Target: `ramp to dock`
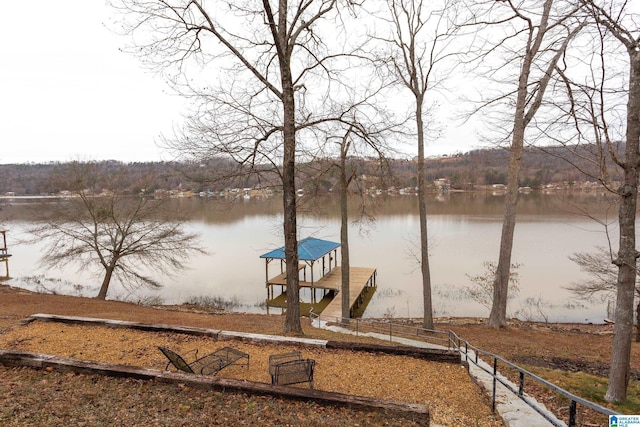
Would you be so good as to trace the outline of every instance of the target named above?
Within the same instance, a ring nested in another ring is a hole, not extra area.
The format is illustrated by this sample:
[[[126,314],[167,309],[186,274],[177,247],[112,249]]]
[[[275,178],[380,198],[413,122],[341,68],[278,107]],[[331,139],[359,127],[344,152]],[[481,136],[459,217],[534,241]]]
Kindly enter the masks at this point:
[[[376,269],[372,268],[354,267],[350,267],[349,292],[349,302],[351,311],[360,299],[363,292],[367,287],[376,287]],[[342,318],[342,297],[340,291],[321,313],[324,318]],[[337,267],[322,278],[322,282],[326,278],[332,286],[331,289],[340,289],[341,277],[341,267]]]

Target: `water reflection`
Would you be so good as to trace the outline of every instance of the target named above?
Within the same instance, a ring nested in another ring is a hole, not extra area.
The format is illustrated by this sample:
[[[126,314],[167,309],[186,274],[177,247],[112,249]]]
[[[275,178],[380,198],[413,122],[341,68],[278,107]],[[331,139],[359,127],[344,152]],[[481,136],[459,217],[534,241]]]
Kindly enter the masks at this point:
[[[209,255],[191,258],[188,270],[177,277],[156,277],[165,287],[159,292],[144,290],[129,292],[120,286],[113,286],[108,297],[137,301],[160,300],[168,304],[182,303],[197,298],[216,298],[232,302],[232,311],[265,312],[264,303],[266,296],[263,262],[258,255],[282,245],[282,206],[279,199],[241,200],[236,203],[195,199],[174,199],[173,206],[189,218],[188,231],[198,232]],[[603,227],[585,216],[585,212],[607,222],[615,222],[615,208],[603,194],[555,195],[532,193],[521,195],[512,261],[520,264],[520,294],[510,304],[510,314],[539,320],[578,321],[599,321],[607,315],[604,305],[590,306],[574,300],[562,286],[584,279],[584,274],[567,258],[572,252],[587,251],[607,244]],[[497,259],[504,197],[481,193],[454,193],[429,201],[430,253],[435,316],[488,316],[488,309],[464,297],[464,287],[469,285],[468,276],[482,273],[483,262]],[[372,222],[355,222],[351,224],[351,261],[353,266],[375,267],[378,272],[378,289],[366,309],[365,317],[418,317],[422,315],[422,292],[417,249],[419,230],[417,200],[413,195],[370,199],[364,209],[356,199],[352,200],[351,212],[362,212],[375,218]],[[37,259],[46,242],[18,245],[30,216],[23,203],[12,202],[0,211],[0,225],[9,228],[8,245],[13,256],[10,262],[12,278],[40,275],[63,282],[48,283],[59,293],[78,294],[80,288],[88,297],[99,282],[87,271],[64,270],[42,271],[37,268]],[[330,198],[315,200],[305,197],[300,198],[299,238],[310,236],[334,241],[339,239],[339,208],[337,200]],[[26,287],[32,286],[15,279],[10,283]],[[612,239],[616,240],[616,229],[609,229]]]

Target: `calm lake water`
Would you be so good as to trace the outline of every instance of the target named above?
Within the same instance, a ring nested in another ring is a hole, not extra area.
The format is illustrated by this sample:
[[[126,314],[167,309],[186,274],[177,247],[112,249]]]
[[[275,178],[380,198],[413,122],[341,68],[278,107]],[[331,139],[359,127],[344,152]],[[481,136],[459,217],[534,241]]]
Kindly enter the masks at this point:
[[[574,299],[564,286],[585,279],[586,275],[567,257],[573,253],[594,251],[597,246],[607,246],[607,236],[601,222],[610,223],[609,232],[617,248],[616,209],[596,194],[564,196],[549,194],[527,194],[521,196],[512,262],[519,263],[520,291],[510,303],[509,314],[524,319],[582,322],[599,322],[608,315],[606,302],[588,303]],[[167,304],[178,304],[196,297],[218,297],[239,302],[236,312],[265,312],[265,264],[260,255],[283,244],[281,204],[278,198],[264,200],[244,199],[234,203],[196,199],[175,199],[174,203],[191,218],[186,227],[201,235],[201,243],[210,253],[190,259],[187,270],[174,277],[158,277],[164,288],[158,291],[140,289],[129,291],[116,283],[109,291],[109,297],[136,301],[156,298]],[[489,309],[465,297],[464,288],[472,285],[468,277],[485,273],[483,262],[497,260],[501,230],[503,196],[488,194],[453,194],[449,196],[432,197],[429,201],[430,260],[435,316],[488,316]],[[365,317],[422,317],[422,285],[417,253],[419,229],[417,199],[414,195],[373,199],[367,208],[373,217],[370,221],[354,221],[350,228],[351,261],[353,266],[376,268],[378,289],[365,313]],[[68,294],[96,295],[100,280],[85,271],[40,269],[37,260],[46,242],[23,244],[25,225],[21,201],[14,199],[0,211],[0,226],[10,230],[7,235],[10,257],[11,285]],[[298,223],[300,239],[309,236],[339,242],[339,215],[337,202],[331,199],[316,203],[302,197]],[[24,278],[42,274],[38,284]],[[362,210],[355,200],[350,210],[355,213]]]

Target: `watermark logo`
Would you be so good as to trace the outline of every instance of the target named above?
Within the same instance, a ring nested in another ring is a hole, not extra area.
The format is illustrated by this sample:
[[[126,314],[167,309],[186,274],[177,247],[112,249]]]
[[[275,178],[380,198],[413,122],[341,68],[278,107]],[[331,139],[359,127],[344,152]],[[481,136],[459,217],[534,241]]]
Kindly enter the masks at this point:
[[[609,427],[640,427],[640,415],[609,415]]]

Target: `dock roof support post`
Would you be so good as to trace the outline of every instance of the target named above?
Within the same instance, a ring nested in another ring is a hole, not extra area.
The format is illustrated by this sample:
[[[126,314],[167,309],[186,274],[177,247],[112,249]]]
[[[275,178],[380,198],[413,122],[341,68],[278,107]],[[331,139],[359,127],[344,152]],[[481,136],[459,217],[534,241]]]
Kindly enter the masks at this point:
[[[271,299],[270,298],[270,289],[269,282],[268,265],[270,260],[267,258],[265,258],[265,283],[267,290],[267,300]]]
[[[6,239],[6,234],[7,230],[5,229],[0,229],[0,233],[2,233],[3,239],[3,245],[0,249],[0,260],[4,262],[5,264],[6,276],[2,277],[5,279],[9,279],[10,275],[9,270],[9,265],[8,260],[11,255],[7,253],[9,252],[8,251]]]

